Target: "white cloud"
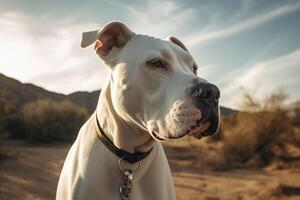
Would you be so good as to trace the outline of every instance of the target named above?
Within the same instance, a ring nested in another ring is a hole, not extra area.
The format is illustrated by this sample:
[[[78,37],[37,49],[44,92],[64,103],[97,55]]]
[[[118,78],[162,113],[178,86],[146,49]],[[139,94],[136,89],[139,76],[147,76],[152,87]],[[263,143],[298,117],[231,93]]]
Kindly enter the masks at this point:
[[[201,65],[198,70],[197,72],[199,76],[204,77],[206,77],[204,78],[208,80],[215,74],[213,73],[218,73],[220,66],[221,65]]]
[[[292,12],[300,9],[300,2],[296,3],[290,4],[287,4],[279,7],[269,12],[251,18],[234,24],[226,28],[212,31],[202,31],[195,33],[194,33],[183,38],[186,44],[192,46],[200,43],[228,37],[247,30],[260,26],[271,20],[275,19],[275,18]]]
[[[67,19],[57,22],[52,22],[44,18],[38,19],[28,16],[12,12],[0,13],[0,25],[1,29],[0,34],[0,53],[1,57],[0,62],[0,72],[12,77],[16,78],[24,82],[32,82],[53,91],[68,93],[78,90],[92,90],[99,89],[104,78],[108,74],[105,68],[92,52],[91,49],[80,49],[80,36],[81,32],[95,28],[96,24],[75,24],[71,20]]]
[[[259,98],[263,98],[279,89],[284,89],[291,97],[291,99],[296,98],[300,98],[300,95],[295,86],[300,85],[300,81],[299,77],[300,73],[300,49],[297,50],[285,55],[266,61],[257,63],[253,65],[246,69],[240,70],[236,73],[232,73],[231,81],[228,81],[226,85],[227,85],[222,91],[222,104],[235,108],[238,108],[242,95],[241,87],[252,93]]]
[[[128,10],[128,16],[130,19],[129,23],[130,27],[137,33],[147,34],[153,36],[161,38],[167,37],[169,35],[176,35],[181,33],[183,28],[184,28],[188,25],[187,22],[196,17],[196,10],[192,8],[183,8],[180,4],[173,1],[159,1],[147,0],[143,5],[143,7],[139,7],[126,5],[121,4],[125,7],[124,8]]]
[[[4,12],[0,14],[0,25],[1,29],[0,34],[0,53],[1,57],[0,62],[0,72],[25,82],[30,82],[41,86],[49,90],[65,93],[69,93],[79,90],[87,90],[91,91],[100,88],[108,74],[108,70],[96,57],[91,49],[80,49],[79,45],[81,32],[97,28],[104,24],[84,23],[78,24],[71,19],[65,18],[58,20],[48,19],[46,15],[39,18],[17,12]],[[157,1],[147,1],[143,10],[117,1],[106,1],[112,5],[128,11],[127,15],[130,20],[126,23],[136,32],[163,37],[175,32],[179,32],[180,28],[184,25],[188,18],[192,17],[194,13],[193,9],[187,9],[183,10],[179,5],[171,1],[155,2]],[[162,8],[165,12],[159,12]],[[169,26],[176,23],[176,26]],[[153,9],[159,7],[159,10]]]

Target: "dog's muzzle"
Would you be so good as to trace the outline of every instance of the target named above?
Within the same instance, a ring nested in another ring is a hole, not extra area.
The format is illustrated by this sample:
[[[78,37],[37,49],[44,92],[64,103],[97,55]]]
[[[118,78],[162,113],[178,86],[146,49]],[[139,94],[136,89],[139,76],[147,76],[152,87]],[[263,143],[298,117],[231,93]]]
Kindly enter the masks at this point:
[[[191,130],[191,134],[200,139],[201,137],[208,136],[215,134],[218,130],[219,126],[219,105],[220,91],[215,85],[208,83],[204,82],[200,82],[195,84],[189,89],[189,96],[191,97],[194,104],[201,112],[201,119],[196,122],[197,123],[195,127]],[[203,130],[203,127],[205,127],[205,130]]]

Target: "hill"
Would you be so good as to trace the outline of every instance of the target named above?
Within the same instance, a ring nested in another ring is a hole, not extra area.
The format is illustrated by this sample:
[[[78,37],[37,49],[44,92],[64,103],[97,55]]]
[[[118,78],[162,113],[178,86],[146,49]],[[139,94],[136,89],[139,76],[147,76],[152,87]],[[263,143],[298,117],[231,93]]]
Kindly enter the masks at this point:
[[[77,104],[85,107],[90,111],[94,111],[97,105],[99,94],[100,96],[100,90],[98,90],[91,92],[81,91],[75,92],[68,95],[67,94],[67,98],[71,100],[73,102]]]
[[[44,99],[44,98],[56,100],[62,100],[67,97],[66,96],[58,93],[52,92],[50,92],[40,87],[36,86],[32,84],[25,84],[15,79],[6,76],[0,73],[0,96],[14,104],[15,106],[20,107],[24,104],[39,99]]]
[[[95,110],[100,92],[100,89],[92,92],[80,91],[76,92],[66,95],[49,91],[41,87],[32,84],[24,83],[12,78],[6,76],[0,73],[0,96],[16,105],[16,107],[20,108],[26,103],[34,101],[38,99],[50,99],[59,101],[64,100],[69,100],[73,102],[78,105],[85,107],[89,112],[93,112]],[[238,112],[237,111],[221,106],[221,115],[229,115],[233,113]]]
[[[34,101],[38,99],[50,99],[58,101],[65,100],[69,100],[73,102],[78,105],[85,107],[88,111],[93,112],[96,107],[100,90],[95,91],[91,92],[75,92],[71,94],[67,95],[62,94],[53,92],[37,86],[32,84],[24,83],[12,78],[6,76],[0,73],[0,96],[12,103],[18,108],[20,108],[26,103]]]

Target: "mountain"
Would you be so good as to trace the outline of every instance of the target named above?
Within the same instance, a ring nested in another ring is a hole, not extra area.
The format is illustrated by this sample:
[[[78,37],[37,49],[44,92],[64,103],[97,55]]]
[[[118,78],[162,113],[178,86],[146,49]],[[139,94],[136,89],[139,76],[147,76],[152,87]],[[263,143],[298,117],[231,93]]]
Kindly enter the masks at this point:
[[[223,115],[227,116],[238,112],[237,110],[233,110],[233,109],[221,106],[220,105],[220,109],[221,115]]]
[[[46,90],[43,88],[36,86],[32,84],[22,83],[15,79],[6,76],[0,73],[0,97],[5,99],[14,104],[17,108],[21,108],[26,103],[34,101],[38,99],[50,99],[58,101],[65,100],[69,100],[73,102],[78,105],[85,107],[88,111],[93,112],[96,107],[100,90],[92,92],[77,92],[67,95],[57,93]]]
[[[66,96],[62,94],[51,92],[39,87],[32,84],[26,84],[22,83],[19,81],[12,78],[6,76],[0,73],[0,96],[3,97],[18,107],[20,107],[26,103],[34,101],[38,99],[45,99],[62,100],[66,98]]]
[[[59,101],[64,100],[69,100],[73,102],[78,105],[85,107],[88,111],[92,112],[95,110],[100,92],[100,89],[92,92],[88,92],[82,91],[72,93],[68,95],[52,92],[40,87],[36,86],[32,84],[22,83],[15,79],[6,76],[0,73],[0,96],[13,103],[16,107],[20,108],[26,103],[34,101],[38,99],[50,99]],[[221,115],[229,115],[238,111],[232,109],[221,106]]]
[[[73,102],[77,104],[85,107],[90,111],[94,111],[97,105],[99,94],[100,96],[100,90],[95,90],[97,91],[89,92],[81,91],[72,93],[68,95],[67,94],[68,99],[69,99]]]

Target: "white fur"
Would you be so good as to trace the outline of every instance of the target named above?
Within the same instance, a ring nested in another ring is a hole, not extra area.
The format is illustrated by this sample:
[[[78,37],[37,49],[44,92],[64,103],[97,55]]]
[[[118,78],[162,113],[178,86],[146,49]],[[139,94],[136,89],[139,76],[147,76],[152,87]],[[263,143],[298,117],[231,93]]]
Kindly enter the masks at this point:
[[[201,117],[201,112],[192,105],[186,95],[186,88],[192,84],[191,80],[197,76],[191,71],[194,63],[192,56],[178,45],[168,41],[133,33],[125,25],[118,23],[112,23],[105,26],[104,30],[114,30],[109,32],[110,33],[124,28],[125,32],[118,33],[116,37],[122,37],[123,43],[127,42],[125,46],[121,48],[112,47],[108,53],[106,49],[97,49],[99,45],[95,45],[96,52],[103,61],[111,70],[109,77],[102,90],[96,111],[99,117],[99,123],[113,143],[118,147],[130,152],[148,150],[153,147],[151,154],[142,161],[141,167],[135,175],[133,189],[130,195],[132,200],[170,200],[175,199],[175,191],[169,166],[162,145],[152,138],[151,133],[154,129],[163,139],[172,136],[183,136]],[[119,188],[123,178],[117,164],[118,158],[104,146],[97,136],[96,131],[95,116],[93,115],[82,127],[75,142],[69,152],[62,170],[57,190],[56,200],[81,199],[95,199],[102,200],[120,199]],[[149,68],[145,63],[149,60],[158,57],[169,63],[169,68],[167,72]],[[83,34],[82,46],[86,47],[97,40],[101,40],[101,34],[105,34],[105,31],[101,30]],[[106,45],[108,38],[115,35],[104,35],[101,42]],[[128,169],[136,167],[127,164]]]

